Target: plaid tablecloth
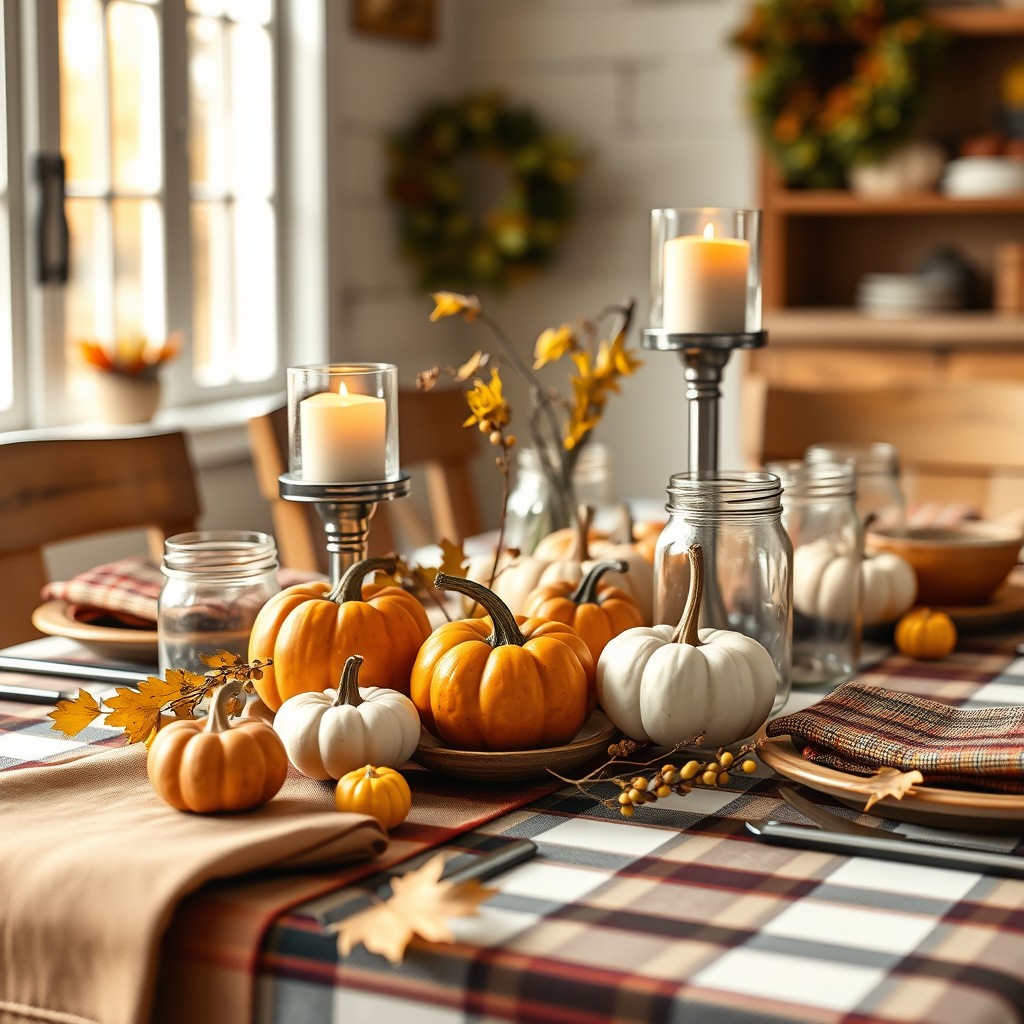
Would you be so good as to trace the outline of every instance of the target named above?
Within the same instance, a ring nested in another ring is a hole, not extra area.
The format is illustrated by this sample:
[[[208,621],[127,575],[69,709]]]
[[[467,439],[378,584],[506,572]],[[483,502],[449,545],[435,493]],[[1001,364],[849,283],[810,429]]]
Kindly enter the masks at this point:
[[[334,877],[224,884],[202,891],[180,907],[165,944],[158,1017],[170,1021],[245,1021],[253,992],[256,1022],[435,1023],[452,1021],[621,1022],[805,1022],[979,1024],[1024,1021],[1024,881],[762,845],[745,834],[746,819],[801,820],[779,797],[780,779],[762,765],[753,776],[734,775],[728,790],[700,790],[644,807],[628,822],[588,797],[564,788],[502,813],[525,798],[522,789],[422,781],[464,801],[459,822],[431,829],[425,821],[398,832],[389,860],[406,869],[421,862],[435,844],[474,853],[524,835],[539,843],[539,856],[494,880],[500,891],[477,917],[454,922],[459,941],[451,945],[414,945],[398,968],[360,948],[345,960],[313,915],[332,901],[326,891],[344,882],[377,885],[387,873],[366,877],[365,867]],[[1015,654],[1020,636],[966,638],[954,655],[940,663],[914,662],[893,654],[858,675],[863,680],[968,707],[1024,702],[1024,659]],[[65,755],[79,744],[50,734],[42,708],[0,704],[0,768]],[[975,837],[979,845],[1024,853],[1020,835]],[[815,702],[824,690],[797,690],[790,708]],[[86,743],[110,743],[108,731],[94,728],[82,737]],[[853,817],[823,795],[814,800]],[[917,826],[899,825],[899,831],[928,834]]]

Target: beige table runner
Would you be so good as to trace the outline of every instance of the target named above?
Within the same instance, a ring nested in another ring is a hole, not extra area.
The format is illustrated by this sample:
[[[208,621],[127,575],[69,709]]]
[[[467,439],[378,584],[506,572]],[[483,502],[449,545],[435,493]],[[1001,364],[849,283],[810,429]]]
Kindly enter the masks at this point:
[[[64,1024],[134,1024],[148,1017],[161,938],[180,899],[210,879],[329,866],[381,854],[388,840],[376,822],[366,817],[335,812],[330,788],[292,774],[277,797],[262,808],[239,814],[200,816],[178,812],[165,805],[152,791],[145,775],[145,749],[134,747],[105,752],[66,764],[13,771],[0,776],[0,1024],[25,1024],[42,1021]]]

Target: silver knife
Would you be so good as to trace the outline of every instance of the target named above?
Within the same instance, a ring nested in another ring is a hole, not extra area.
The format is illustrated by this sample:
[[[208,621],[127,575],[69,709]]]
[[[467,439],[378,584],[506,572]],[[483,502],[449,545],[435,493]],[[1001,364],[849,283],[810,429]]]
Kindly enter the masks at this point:
[[[441,876],[442,880],[454,883],[491,878],[533,857],[537,851],[537,844],[528,839],[518,839],[507,843],[487,853],[476,855],[466,864],[456,867],[454,862],[462,858],[454,858],[446,864]],[[327,926],[371,905],[375,898],[386,899],[391,895],[390,882],[385,882],[373,892],[360,888],[355,888],[341,894],[341,898],[313,916],[321,926]]]
[[[758,822],[746,822],[746,829],[759,840],[778,845],[785,845],[853,856],[864,856],[935,867],[974,871],[1024,879],[1024,857],[996,852],[942,846],[924,841],[901,842],[888,834],[872,835],[841,833],[818,828],[769,820]]]

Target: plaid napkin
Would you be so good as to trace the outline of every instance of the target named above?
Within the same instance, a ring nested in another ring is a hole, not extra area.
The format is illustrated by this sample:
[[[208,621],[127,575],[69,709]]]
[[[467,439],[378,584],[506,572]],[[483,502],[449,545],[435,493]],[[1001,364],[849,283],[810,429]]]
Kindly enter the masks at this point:
[[[69,617],[101,626],[108,623],[103,618],[115,619],[114,624],[154,629],[157,619],[157,604],[164,577],[159,568],[143,556],[125,558],[90,569],[68,580],[48,583],[42,590],[43,600],[59,599],[67,602]]]
[[[92,568],[66,581],[49,582],[42,590],[43,600],[57,599],[67,601],[69,618],[95,625],[125,626],[152,630],[156,626],[158,600],[164,577],[159,567],[142,555],[124,558]],[[320,578],[317,574],[283,568],[277,574],[282,588]]]
[[[927,784],[1024,793],[1024,707],[1018,706],[964,710],[927,699],[851,681],[808,709],[775,719],[766,727],[768,736],[790,735],[805,759],[845,772],[865,775],[884,765],[903,771],[920,770]]]

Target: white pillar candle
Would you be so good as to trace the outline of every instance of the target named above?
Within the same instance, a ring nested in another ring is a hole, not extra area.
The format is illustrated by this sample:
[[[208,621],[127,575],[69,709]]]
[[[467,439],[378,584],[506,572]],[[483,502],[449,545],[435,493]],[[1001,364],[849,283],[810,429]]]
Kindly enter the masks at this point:
[[[709,223],[703,236],[685,235],[670,239],[663,246],[663,330],[673,333],[712,333],[733,334],[745,332],[747,279],[751,244],[744,240],[713,237],[713,226]]]
[[[310,482],[331,483],[354,482],[383,479],[385,475],[385,442],[386,404],[385,399],[359,394],[325,392],[313,395],[301,401],[299,406],[302,479]]]

